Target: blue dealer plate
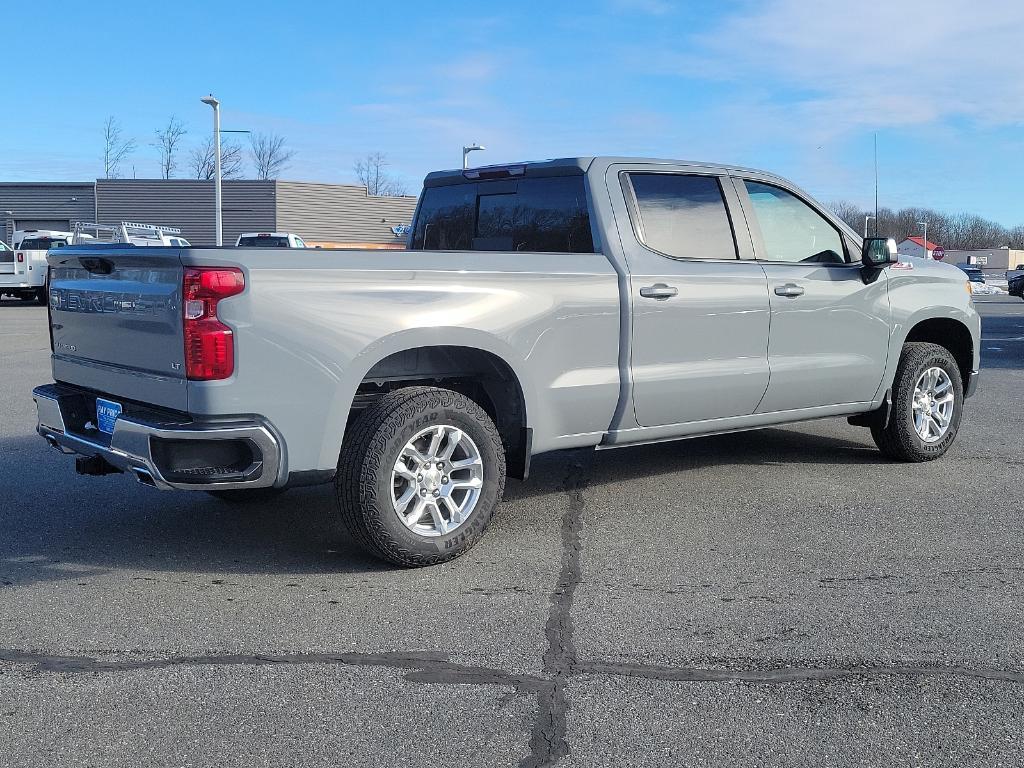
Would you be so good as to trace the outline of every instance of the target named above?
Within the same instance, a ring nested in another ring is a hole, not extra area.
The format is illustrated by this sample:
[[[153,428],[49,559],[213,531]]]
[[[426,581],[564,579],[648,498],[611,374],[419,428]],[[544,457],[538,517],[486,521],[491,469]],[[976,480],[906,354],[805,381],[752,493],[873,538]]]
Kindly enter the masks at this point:
[[[100,431],[107,434],[113,434],[115,423],[122,411],[122,407],[119,403],[97,398],[96,403],[97,424]]]

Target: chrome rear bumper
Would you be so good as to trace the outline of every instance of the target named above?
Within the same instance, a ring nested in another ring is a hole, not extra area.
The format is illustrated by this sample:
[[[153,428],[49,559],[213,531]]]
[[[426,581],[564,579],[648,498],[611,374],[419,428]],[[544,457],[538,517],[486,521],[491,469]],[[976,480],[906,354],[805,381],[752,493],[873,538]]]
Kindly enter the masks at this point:
[[[278,439],[266,425],[253,421],[229,422],[182,422],[125,414],[118,417],[111,436],[100,432],[83,414],[91,401],[93,415],[95,410],[95,396],[62,385],[45,385],[32,390],[37,409],[37,431],[49,444],[63,453],[100,458],[116,470],[130,473],[140,482],[160,489],[217,490],[270,487],[277,483],[281,470],[282,452]],[[250,464],[228,467],[204,466],[192,456],[188,464],[177,462],[183,452],[201,455],[204,448],[218,449],[212,441],[222,441],[219,445],[246,446],[251,453]]]

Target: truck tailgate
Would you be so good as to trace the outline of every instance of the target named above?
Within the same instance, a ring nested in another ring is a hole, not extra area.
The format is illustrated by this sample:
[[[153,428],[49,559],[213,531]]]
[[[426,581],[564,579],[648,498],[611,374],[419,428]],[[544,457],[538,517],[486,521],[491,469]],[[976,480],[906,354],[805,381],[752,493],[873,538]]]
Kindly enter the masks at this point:
[[[178,248],[104,246],[100,247],[70,247],[50,252],[50,316],[54,380],[96,390],[102,393],[180,411],[187,411],[187,384],[184,362],[183,322],[181,304],[183,270]]]

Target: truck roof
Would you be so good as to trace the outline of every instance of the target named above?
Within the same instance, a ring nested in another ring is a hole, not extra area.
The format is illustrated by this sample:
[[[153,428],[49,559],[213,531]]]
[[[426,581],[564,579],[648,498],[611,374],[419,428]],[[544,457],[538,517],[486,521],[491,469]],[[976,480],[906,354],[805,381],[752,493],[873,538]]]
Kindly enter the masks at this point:
[[[534,161],[514,162],[460,169],[441,170],[429,173],[424,180],[424,187],[444,186],[470,180],[522,176],[531,177],[583,175],[596,163],[605,166],[618,163],[628,164],[679,165],[725,172],[751,173],[767,177],[778,178],[775,174],[736,165],[660,158],[617,156],[581,156]]]

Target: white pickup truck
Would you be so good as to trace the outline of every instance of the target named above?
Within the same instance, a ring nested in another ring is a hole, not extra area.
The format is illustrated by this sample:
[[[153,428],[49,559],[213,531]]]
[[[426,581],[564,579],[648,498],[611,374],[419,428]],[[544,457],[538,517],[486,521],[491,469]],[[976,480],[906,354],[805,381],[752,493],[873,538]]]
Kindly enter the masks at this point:
[[[356,540],[377,556],[405,566],[435,563],[458,556],[480,539],[502,495],[506,476],[526,478],[532,455],[569,448],[607,449],[835,416],[868,428],[883,454],[900,461],[931,461],[949,450],[979,375],[980,322],[964,272],[931,260],[898,261],[893,240],[863,239],[798,188],[776,175],[729,166],[626,158],[584,157],[429,174],[406,251],[161,248],[78,246],[50,251],[50,311],[54,383],[35,388],[39,433],[57,449],[79,455],[76,468],[87,475],[122,471],[155,488],[208,491],[224,499],[252,499],[302,484],[332,481],[342,519]]]

